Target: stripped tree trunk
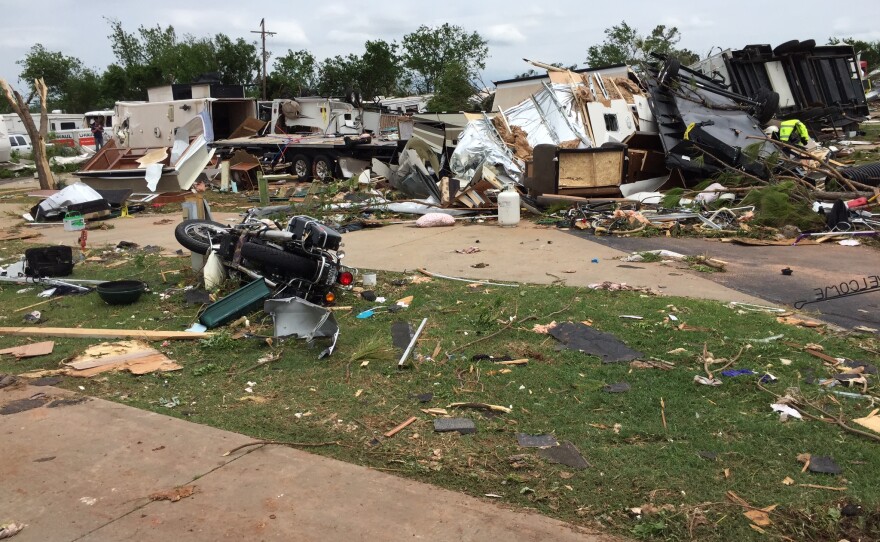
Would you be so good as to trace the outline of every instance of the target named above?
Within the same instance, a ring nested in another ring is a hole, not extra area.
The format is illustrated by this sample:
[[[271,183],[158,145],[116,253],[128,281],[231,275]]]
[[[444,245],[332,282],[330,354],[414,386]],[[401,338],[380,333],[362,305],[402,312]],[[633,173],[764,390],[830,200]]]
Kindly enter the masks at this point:
[[[40,97],[41,105],[41,125],[38,130],[29,111],[27,104],[20,94],[16,91],[4,80],[0,78],[0,83],[13,110],[21,119],[31,140],[33,151],[33,156],[41,189],[47,190],[56,188],[56,183],[46,156],[46,144],[45,140],[48,133],[47,108],[46,104],[47,96],[47,88],[42,78],[35,81],[35,88]]]

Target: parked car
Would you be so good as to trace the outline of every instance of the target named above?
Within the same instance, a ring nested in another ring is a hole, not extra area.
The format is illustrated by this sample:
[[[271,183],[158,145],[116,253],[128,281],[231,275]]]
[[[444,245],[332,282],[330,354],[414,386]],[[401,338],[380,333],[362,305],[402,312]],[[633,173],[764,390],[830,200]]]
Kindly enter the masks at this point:
[[[13,151],[17,151],[21,154],[28,154],[32,152],[33,148],[30,140],[28,136],[23,134],[9,134],[8,137],[12,152]]]

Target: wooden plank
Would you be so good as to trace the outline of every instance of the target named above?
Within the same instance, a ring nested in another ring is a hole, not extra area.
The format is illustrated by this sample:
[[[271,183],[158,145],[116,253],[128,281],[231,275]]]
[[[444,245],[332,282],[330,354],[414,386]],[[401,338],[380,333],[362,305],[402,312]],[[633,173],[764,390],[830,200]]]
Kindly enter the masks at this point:
[[[582,187],[574,187],[560,188],[558,191],[559,195],[566,195],[590,198],[591,197],[598,197],[602,198],[606,197],[610,198],[618,196],[620,192],[619,188],[615,186],[609,186],[607,187],[596,187],[592,188]]]
[[[417,421],[417,417],[413,416],[389,431],[383,434],[387,438],[392,437],[408,426]]]
[[[193,340],[211,337],[213,333],[207,332],[203,333],[189,332],[119,329],[73,328],[49,327],[0,327],[0,336],[26,336],[30,337],[41,336],[64,338],[91,338],[112,339],[139,338],[149,340]]]
[[[587,198],[582,197],[554,194],[544,194],[537,197],[538,202],[544,205],[552,205],[561,202],[570,202],[575,203],[582,202],[586,202]]]
[[[527,365],[529,361],[528,359],[516,359],[512,360],[496,362],[495,361],[496,365],[517,366]]]
[[[840,361],[833,357],[818,351],[810,349],[805,349],[805,352],[813,356],[829,363],[835,366],[839,365]]]

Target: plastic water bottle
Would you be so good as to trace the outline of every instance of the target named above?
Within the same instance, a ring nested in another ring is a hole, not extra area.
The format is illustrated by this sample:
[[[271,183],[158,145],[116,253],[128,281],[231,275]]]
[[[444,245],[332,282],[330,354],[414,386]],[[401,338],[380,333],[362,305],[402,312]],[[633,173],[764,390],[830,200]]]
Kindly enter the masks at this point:
[[[512,185],[508,185],[503,191],[499,193],[497,197],[498,209],[498,222],[501,227],[516,227],[520,220],[520,195]]]

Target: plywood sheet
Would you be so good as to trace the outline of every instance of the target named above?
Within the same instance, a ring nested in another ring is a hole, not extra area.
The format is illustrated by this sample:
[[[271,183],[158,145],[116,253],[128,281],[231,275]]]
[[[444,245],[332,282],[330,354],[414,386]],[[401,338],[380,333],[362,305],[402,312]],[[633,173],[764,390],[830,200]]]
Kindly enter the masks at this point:
[[[54,341],[43,341],[45,342],[33,343],[24,345],[0,350],[0,354],[10,354],[20,359],[45,355],[52,353],[54,346]]]
[[[251,137],[256,135],[265,128],[268,122],[253,118],[247,118],[233,131],[227,139],[232,139],[244,137]]]
[[[568,188],[587,188],[619,186],[622,180],[624,158],[623,151],[605,152],[559,153],[559,172],[557,189],[562,190]]]

